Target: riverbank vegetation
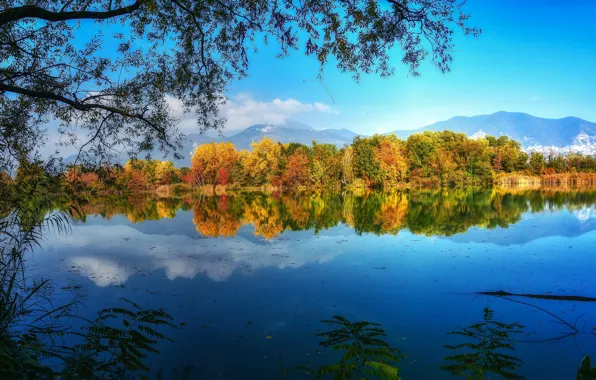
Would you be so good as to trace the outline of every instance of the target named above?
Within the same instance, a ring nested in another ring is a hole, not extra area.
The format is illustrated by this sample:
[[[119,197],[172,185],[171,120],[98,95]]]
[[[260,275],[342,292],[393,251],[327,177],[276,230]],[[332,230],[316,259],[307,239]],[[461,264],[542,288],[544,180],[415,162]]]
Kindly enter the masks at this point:
[[[417,187],[452,187],[502,185],[596,185],[596,158],[575,153],[564,156],[559,154],[544,155],[536,152],[529,154],[522,150],[520,143],[505,136],[474,139],[460,133],[445,131],[415,134],[403,141],[392,135],[375,135],[371,137],[355,137],[352,144],[339,148],[331,144],[319,144],[314,140],[311,146],[295,143],[282,144],[267,138],[253,142],[251,150],[237,150],[231,142],[212,143],[196,146],[190,158],[188,167],[176,168],[172,162],[150,159],[129,161],[123,166],[101,166],[92,168],[79,165],[70,167],[62,174],[66,183],[80,190],[96,192],[162,190],[170,193],[202,187],[215,194],[224,192],[226,188],[245,188],[279,190],[326,188],[335,189]],[[35,172],[34,164],[22,163],[15,176],[30,176]],[[11,181],[10,177],[4,173],[3,181]]]

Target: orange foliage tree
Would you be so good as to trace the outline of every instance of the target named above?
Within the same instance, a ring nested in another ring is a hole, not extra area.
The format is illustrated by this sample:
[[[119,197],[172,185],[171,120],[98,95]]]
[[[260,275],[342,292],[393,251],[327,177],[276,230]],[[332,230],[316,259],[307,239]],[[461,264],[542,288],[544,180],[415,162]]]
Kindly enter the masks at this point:
[[[389,185],[394,185],[405,181],[408,168],[407,160],[403,150],[402,145],[395,135],[390,135],[388,136],[384,136],[379,139],[379,143],[374,152],[375,156],[379,163],[380,176],[383,183]]]
[[[288,158],[288,162],[281,178],[282,183],[284,186],[291,187],[307,184],[309,180],[309,162],[307,154],[305,153],[303,149],[298,149]]]
[[[66,180],[71,186],[75,186],[80,187],[83,189],[96,189],[100,187],[100,183],[98,174],[92,171],[86,171],[79,167],[75,166],[68,169],[65,175]]]
[[[233,166],[239,158],[239,154],[232,143],[228,142],[220,143],[214,143],[200,145],[195,148],[191,160],[191,170],[197,181],[204,184],[216,184],[218,180],[218,175],[225,175],[225,183],[229,179],[227,174],[231,172]]]

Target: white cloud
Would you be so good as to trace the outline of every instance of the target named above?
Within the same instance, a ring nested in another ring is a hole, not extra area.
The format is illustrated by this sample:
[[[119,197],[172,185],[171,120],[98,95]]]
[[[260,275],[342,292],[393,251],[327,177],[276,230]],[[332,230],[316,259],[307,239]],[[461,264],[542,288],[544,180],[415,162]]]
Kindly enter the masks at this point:
[[[255,244],[238,236],[234,239],[193,239],[184,235],[164,235],[146,234],[124,225],[79,225],[73,234],[66,236],[49,236],[45,242],[44,254],[36,256],[37,265],[45,271],[73,271],[89,279],[99,287],[125,284],[129,278],[162,269],[169,280],[181,278],[191,279],[200,274],[215,281],[225,281],[234,274],[270,267],[281,269],[302,267],[309,264],[328,262],[344,252],[341,247],[331,252],[320,253],[319,247],[322,239],[337,240],[337,237],[329,237],[321,236],[303,243],[299,251],[283,240],[275,240],[273,244]],[[356,238],[353,234],[342,239]]]
[[[114,261],[109,259],[101,258],[95,258],[84,256],[80,257],[74,257],[70,258],[70,265],[78,269],[79,273],[93,280],[98,287],[105,287],[111,285],[122,285],[129,277],[127,270]]]
[[[338,110],[324,103],[319,102],[309,103],[305,103],[293,98],[284,99],[276,98],[270,101],[261,101],[248,94],[239,94],[228,99],[220,108],[220,115],[226,119],[225,131],[235,131],[244,129],[254,124],[283,124],[289,119],[302,115],[315,113],[338,114]],[[182,118],[179,126],[180,130],[185,133],[193,133],[199,130],[194,115],[191,113],[184,114],[181,102],[173,98],[167,98],[168,102],[177,117]]]

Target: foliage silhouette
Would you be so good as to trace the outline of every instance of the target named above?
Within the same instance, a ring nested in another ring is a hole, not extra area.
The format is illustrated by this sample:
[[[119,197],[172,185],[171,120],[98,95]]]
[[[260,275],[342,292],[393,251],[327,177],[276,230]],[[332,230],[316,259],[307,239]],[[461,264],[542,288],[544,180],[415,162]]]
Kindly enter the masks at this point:
[[[372,377],[384,379],[400,379],[397,364],[399,360],[406,357],[397,348],[393,348],[383,339],[386,335],[380,324],[364,321],[352,322],[341,316],[335,316],[330,320],[321,321],[336,328],[316,335],[325,338],[319,345],[323,347],[330,347],[334,350],[344,352],[341,360],[337,363],[325,365],[314,371],[304,367],[298,368],[312,374],[317,379],[321,379],[329,375],[335,380],[362,379]]]
[[[84,342],[69,349],[73,353],[64,358],[66,366],[62,374],[65,378],[80,378],[89,379],[111,377],[116,375],[138,371],[150,372],[150,368],[145,362],[149,354],[160,352],[154,347],[159,341],[172,340],[156,329],[160,326],[176,327],[173,323],[173,318],[163,310],[145,310],[130,300],[122,299],[129,307],[109,308],[100,311],[97,318],[92,324],[85,326],[82,333],[72,333],[84,338]]]
[[[510,336],[522,333],[523,326],[516,323],[508,324],[493,320],[494,312],[488,308],[485,308],[483,322],[472,325],[459,331],[455,331],[448,334],[463,336],[471,341],[454,345],[445,345],[444,347],[461,353],[445,357],[445,361],[451,362],[440,367],[454,375],[470,379],[485,379],[485,375],[492,374],[499,375],[506,379],[516,380],[525,378],[513,372],[523,365],[523,361],[511,355],[504,353],[514,350]]]

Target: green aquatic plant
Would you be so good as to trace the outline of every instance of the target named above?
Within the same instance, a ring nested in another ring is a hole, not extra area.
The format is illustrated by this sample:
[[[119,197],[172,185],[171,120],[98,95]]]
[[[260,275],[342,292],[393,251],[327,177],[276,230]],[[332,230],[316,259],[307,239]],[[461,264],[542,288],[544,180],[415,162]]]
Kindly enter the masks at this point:
[[[596,380],[596,367],[591,367],[591,359],[589,355],[585,355],[580,364],[578,370],[576,380]]]
[[[474,324],[459,331],[450,332],[449,335],[459,335],[471,339],[467,342],[455,345],[444,345],[448,349],[458,351],[455,355],[447,356],[444,360],[450,363],[440,366],[444,370],[450,372],[454,375],[471,380],[490,378],[485,376],[492,373],[501,376],[502,378],[516,380],[525,378],[513,372],[523,365],[523,361],[505,352],[513,351],[514,347],[510,336],[522,333],[523,326],[516,323],[510,324],[494,321],[494,311],[485,307],[483,322]]]
[[[158,326],[176,327],[173,323],[173,318],[163,310],[146,310],[132,301],[122,298],[129,308],[120,307],[104,309],[99,312],[95,321],[85,326],[82,333],[71,333],[84,338],[84,342],[67,349],[72,353],[64,359],[66,366],[62,373],[63,377],[67,379],[71,378],[92,379],[110,378],[116,375],[138,371],[147,372],[151,370],[146,361],[149,354],[159,352],[155,347],[161,340],[173,341],[165,335],[157,330]]]
[[[380,324],[365,321],[351,322],[342,316],[335,316],[330,320],[321,321],[336,328],[316,335],[326,339],[318,343],[323,347],[330,347],[334,350],[344,353],[339,362],[325,365],[314,371],[304,367],[299,368],[314,375],[316,379],[322,379],[331,376],[334,380],[339,380],[375,378],[396,380],[400,379],[398,365],[399,360],[406,357],[398,349],[390,346],[384,339],[386,335]]]

